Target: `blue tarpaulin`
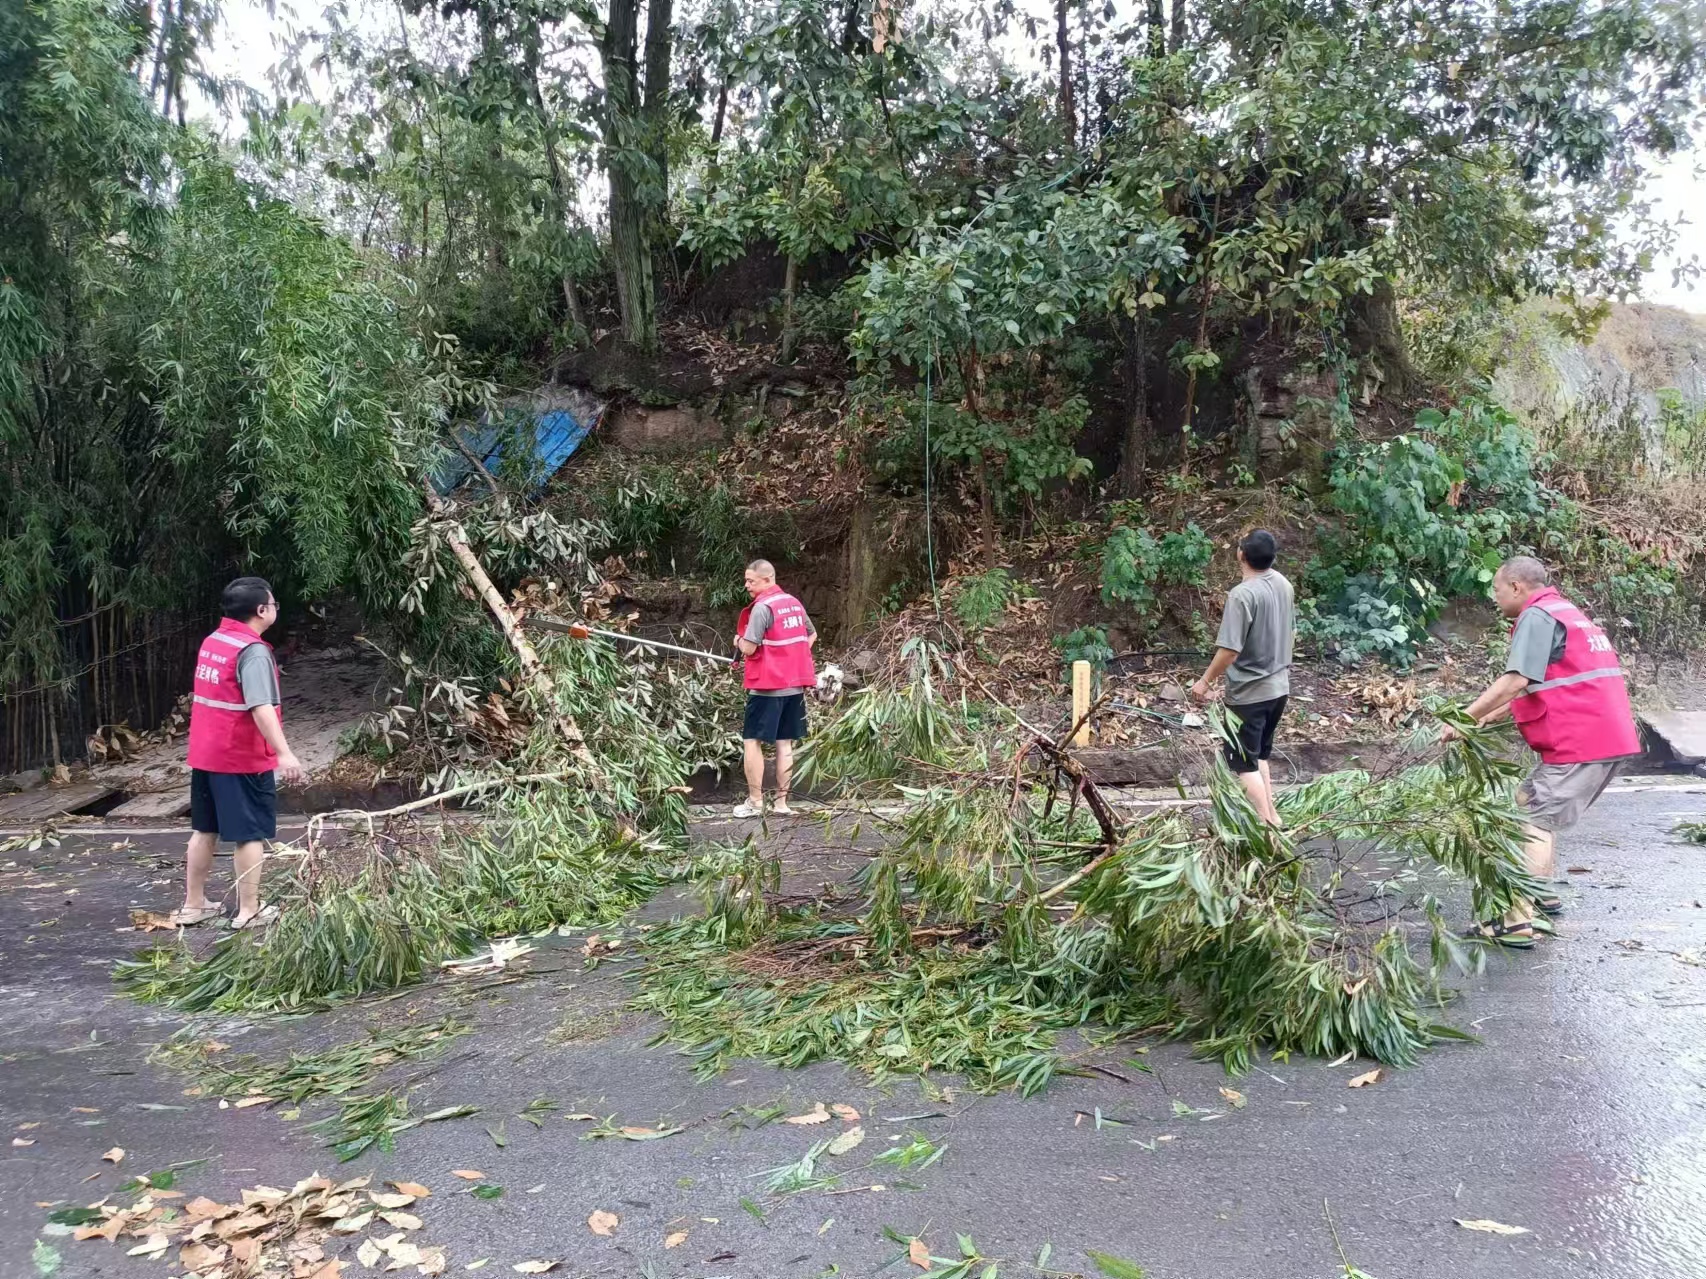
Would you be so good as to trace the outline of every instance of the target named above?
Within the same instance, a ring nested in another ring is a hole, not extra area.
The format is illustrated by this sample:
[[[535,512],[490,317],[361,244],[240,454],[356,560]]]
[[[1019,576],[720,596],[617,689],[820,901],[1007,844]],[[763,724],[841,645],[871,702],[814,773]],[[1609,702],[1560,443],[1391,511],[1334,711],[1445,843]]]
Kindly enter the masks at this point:
[[[485,416],[477,423],[458,428],[458,440],[491,472],[502,466],[505,450],[513,441],[524,444],[531,456],[530,471],[537,491],[579,447],[601,417],[605,403],[585,393],[567,393],[562,402],[549,406],[510,407]],[[450,454],[434,477],[434,484],[440,493],[449,493],[475,470],[468,458],[457,452]]]

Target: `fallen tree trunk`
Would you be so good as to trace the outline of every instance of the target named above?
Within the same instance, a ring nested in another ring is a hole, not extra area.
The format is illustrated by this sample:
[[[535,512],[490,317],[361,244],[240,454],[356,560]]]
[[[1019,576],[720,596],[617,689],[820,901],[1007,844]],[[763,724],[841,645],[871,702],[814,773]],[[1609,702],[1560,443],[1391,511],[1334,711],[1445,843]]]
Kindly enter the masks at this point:
[[[561,710],[554,681],[525,634],[520,623],[474,553],[461,526],[450,518],[449,509],[428,481],[423,484],[428,509],[435,519],[443,520],[446,539],[470,582],[498,623],[516,656],[523,676],[576,761],[587,770],[591,781],[601,785],[605,780],[603,772],[591,754],[573,717]]]

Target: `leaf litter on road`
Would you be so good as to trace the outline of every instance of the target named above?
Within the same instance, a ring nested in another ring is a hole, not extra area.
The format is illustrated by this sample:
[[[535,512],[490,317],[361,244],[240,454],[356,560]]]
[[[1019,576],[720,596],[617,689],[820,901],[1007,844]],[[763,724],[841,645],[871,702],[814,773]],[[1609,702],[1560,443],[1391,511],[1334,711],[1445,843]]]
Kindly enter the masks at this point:
[[[600,1209],[592,1212],[589,1216],[586,1223],[589,1229],[593,1234],[605,1237],[612,1236],[620,1222],[619,1215]]]
[[[234,1204],[199,1196],[175,1206],[183,1193],[170,1189],[173,1173],[164,1169],[132,1182],[126,1192],[138,1195],[128,1206],[113,1203],[114,1194],[82,1209],[61,1209],[57,1215],[67,1225],[75,1220],[74,1237],[81,1240],[101,1239],[124,1246],[127,1254],[160,1260],[174,1244],[178,1247],[177,1272],[200,1279],[227,1279],[266,1272],[287,1279],[338,1279],[344,1263],[327,1257],[323,1245],[338,1236],[356,1236],[379,1220],[394,1229],[387,1237],[363,1239],[355,1254],[361,1265],[393,1271],[413,1266],[424,1276],[440,1275],[448,1262],[441,1248],[417,1246],[407,1235],[425,1224],[417,1216],[397,1210],[379,1210],[377,1204],[414,1204],[414,1194],[368,1191],[371,1174],[336,1182],[318,1174],[302,1179],[288,1190],[264,1185],[244,1189]]]
[[[1347,1081],[1347,1088],[1363,1088],[1380,1082],[1384,1077],[1384,1071],[1380,1068],[1376,1068],[1363,1074],[1354,1077]]]
[[[1510,1225],[1489,1219],[1454,1219],[1455,1224],[1465,1229],[1479,1232],[1511,1236],[1531,1233],[1527,1228]]]

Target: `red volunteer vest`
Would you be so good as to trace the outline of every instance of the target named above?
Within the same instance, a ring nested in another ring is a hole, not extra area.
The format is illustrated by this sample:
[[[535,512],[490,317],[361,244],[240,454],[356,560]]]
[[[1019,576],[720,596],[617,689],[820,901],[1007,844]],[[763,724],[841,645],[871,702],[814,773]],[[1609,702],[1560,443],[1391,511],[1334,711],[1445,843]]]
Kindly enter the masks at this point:
[[[1538,607],[1566,626],[1566,644],[1560,659],[1548,665],[1543,682],[1532,684],[1511,703],[1512,716],[1527,744],[1549,765],[1599,761],[1638,754],[1642,749],[1619,659],[1603,629],[1550,586],[1533,596],[1522,612]]]
[[[772,611],[772,620],[756,651],[745,660],[744,686],[750,690],[768,690],[797,687],[810,688],[816,684],[816,673],[811,653],[810,632],[806,611],[797,599],[773,586],[755,597],[754,603],[765,603]]]
[[[262,736],[244,702],[236,668],[240,653],[250,645],[266,643],[244,623],[228,618],[201,643],[196,666],[188,740],[188,764],[192,768],[221,773],[260,773],[276,769],[278,757]]]

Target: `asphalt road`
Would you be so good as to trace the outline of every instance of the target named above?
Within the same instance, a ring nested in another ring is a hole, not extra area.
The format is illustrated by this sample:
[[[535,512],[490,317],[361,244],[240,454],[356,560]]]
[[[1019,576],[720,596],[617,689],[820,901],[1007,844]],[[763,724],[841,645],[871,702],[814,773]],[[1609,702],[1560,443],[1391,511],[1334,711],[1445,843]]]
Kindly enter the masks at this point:
[[[1607,1279],[1706,1278],[1706,966],[1706,852],[1669,834],[1677,817],[1706,815],[1699,786],[1610,794],[1563,846],[1568,908],[1558,938],[1464,982],[1452,1019],[1482,1042],[1439,1047],[1419,1067],[1349,1090],[1370,1063],[1274,1062],[1236,1082],[1172,1044],[1151,1048],[1152,1075],[1113,1066],[1128,1078],[1063,1079],[1038,1099],[950,1092],[953,1080],[871,1087],[835,1065],[790,1072],[752,1065],[702,1083],[668,1046],[647,1046],[658,1026],[624,1009],[623,963],[585,972],[574,938],[533,954],[520,981],[461,980],[307,1019],[256,1024],[230,1019],[197,1031],[266,1056],[358,1038],[366,1027],[454,1013],[476,1024],[433,1068],[404,1068],[415,1113],[470,1102],[482,1114],[402,1133],[396,1151],[346,1166],[429,1185],[419,1242],[446,1246],[452,1277],[483,1257],[493,1277],[528,1259],[561,1260],[553,1275],[770,1278],[920,1274],[883,1230],[924,1237],[941,1256],[965,1233],[1006,1278],[1028,1276],[1046,1244],[1050,1272],[1095,1274],[1087,1248],[1139,1262],[1154,1279],[1326,1279],[1350,1264],[1379,1279],[1583,1276]],[[300,1125],[265,1107],[237,1110],[183,1094],[186,1078],[147,1059],[183,1019],[112,995],[109,964],[142,940],[124,929],[132,905],[168,910],[176,901],[181,836],[116,832],[67,839],[59,849],[0,854],[0,1131],[33,1145],[0,1145],[0,1279],[37,1274],[33,1258],[59,1254],[58,1275],[170,1276],[173,1266],[46,1232],[46,1202],[88,1203],[132,1172],[203,1159],[178,1173],[180,1189],[225,1200],[258,1183],[287,1186],[334,1161]],[[797,1159],[832,1127],[739,1126],[743,1107],[807,1111],[818,1101],[858,1108],[867,1139],[831,1165],[842,1191],[766,1199],[760,1173]],[[660,1141],[582,1140],[593,1124],[561,1118],[576,1111],[687,1130]],[[870,1162],[916,1132],[947,1149],[931,1167],[906,1173]],[[505,1195],[477,1200],[451,1169],[481,1170]],[[806,876],[819,871],[803,823],[790,862]],[[1527,1230],[1510,1236],[1467,1231],[1454,1220],[1490,1219]],[[561,1106],[537,1129],[518,1114],[540,1096]],[[620,1218],[611,1237],[594,1236],[585,1223],[595,1209]],[[122,1171],[100,1159],[112,1145],[127,1151]],[[1218,1091],[1230,1084],[1248,1100],[1233,1110]]]

